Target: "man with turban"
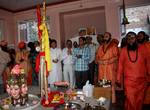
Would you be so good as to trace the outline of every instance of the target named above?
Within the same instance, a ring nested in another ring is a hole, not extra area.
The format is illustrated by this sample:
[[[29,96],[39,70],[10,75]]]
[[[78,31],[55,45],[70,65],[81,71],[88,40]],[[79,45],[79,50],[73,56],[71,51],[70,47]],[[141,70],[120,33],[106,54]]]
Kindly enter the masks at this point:
[[[26,74],[28,86],[29,85],[33,84],[32,83],[32,70],[29,58],[29,52],[26,48],[26,43],[24,41],[20,41],[22,42],[19,42],[18,46],[19,50],[16,54],[16,60],[15,58],[16,63],[21,65],[22,68],[24,68]]]

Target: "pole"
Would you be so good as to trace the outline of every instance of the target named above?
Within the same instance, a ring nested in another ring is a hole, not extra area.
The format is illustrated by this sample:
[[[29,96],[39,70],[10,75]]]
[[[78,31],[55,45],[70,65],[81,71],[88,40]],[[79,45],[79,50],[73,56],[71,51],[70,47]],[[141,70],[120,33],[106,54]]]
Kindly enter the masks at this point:
[[[42,75],[43,77],[42,77],[42,83],[43,84],[42,87],[43,87],[43,90],[45,94],[46,103],[48,104],[48,82],[47,82],[47,76],[46,76],[46,73],[47,71],[46,70],[45,56],[42,57],[44,59],[42,59],[43,60],[43,65],[42,65],[43,70],[41,70],[42,72],[44,74]],[[46,3],[45,3],[45,0],[43,0],[43,24],[45,24],[46,23]],[[45,45],[44,45],[45,39],[42,39],[42,53],[45,50]],[[45,36],[46,33],[45,33],[45,31],[42,32],[42,36]],[[44,27],[45,28],[45,27]],[[43,30],[44,30],[44,29]]]
[[[44,71],[43,73],[44,69],[43,67],[44,65],[44,56],[41,56],[40,59],[40,87],[41,95],[41,99],[44,95],[43,91],[44,93],[43,89],[44,89],[43,85],[45,85],[43,83],[44,79],[43,75]]]

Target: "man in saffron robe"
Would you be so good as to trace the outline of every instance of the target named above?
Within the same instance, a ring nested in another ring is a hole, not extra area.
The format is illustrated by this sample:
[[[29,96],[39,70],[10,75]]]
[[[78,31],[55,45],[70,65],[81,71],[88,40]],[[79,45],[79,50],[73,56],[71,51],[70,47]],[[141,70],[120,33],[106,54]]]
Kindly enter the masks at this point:
[[[97,61],[99,66],[98,69],[99,73],[98,78],[98,80],[102,80],[103,79],[107,80],[111,80],[112,86],[112,103],[116,103],[115,88],[115,84],[117,71],[119,52],[117,40],[111,38],[111,34],[109,32],[105,32],[104,35],[103,41],[102,45],[98,48],[96,55],[96,63]]]
[[[150,46],[149,37],[144,31],[140,31],[139,33],[138,31],[137,39],[138,45],[145,45],[146,49],[147,47],[148,54],[147,54],[149,58],[148,57],[149,60],[147,61],[150,61]],[[149,94],[150,86],[150,84],[148,87],[147,85],[146,93],[144,101],[144,104],[150,103],[150,98],[148,94]],[[147,81],[150,82],[150,75],[147,76]],[[149,69],[150,71],[150,66],[148,67]]]
[[[32,69],[31,64],[29,58],[29,52],[26,48],[26,43],[23,41],[21,41],[21,43],[20,41],[18,45],[19,51],[16,52],[16,56],[15,60],[18,65],[19,63],[21,67],[25,69],[24,70],[26,74],[27,80],[27,84],[30,85],[32,84]]]
[[[150,46],[149,37],[144,31],[140,31],[139,33],[138,31],[137,39],[138,45],[145,45],[147,49],[148,53],[149,56],[150,54]]]
[[[127,46],[126,46],[123,48],[122,48],[119,59],[119,64],[117,78],[117,82],[120,83],[121,81],[121,76],[124,75],[124,79],[125,95],[126,96],[125,103],[125,110],[141,110],[142,108],[143,101],[145,93],[146,86],[147,82],[146,77],[147,79],[147,73],[149,73],[148,63],[148,59],[147,50],[144,45],[138,45],[136,41],[136,34],[133,32],[129,32],[126,37],[127,37]]]

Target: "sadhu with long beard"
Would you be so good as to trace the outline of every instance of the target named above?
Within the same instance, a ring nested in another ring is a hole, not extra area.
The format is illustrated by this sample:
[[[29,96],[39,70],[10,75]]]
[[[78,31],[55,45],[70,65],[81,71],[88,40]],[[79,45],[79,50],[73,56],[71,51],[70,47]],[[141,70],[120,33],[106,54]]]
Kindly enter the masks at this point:
[[[136,40],[136,35],[134,32],[130,32],[126,34],[127,42],[127,46],[123,48],[122,48],[119,59],[119,64],[117,78],[117,82],[120,83],[121,81],[121,76],[124,75],[124,79],[125,95],[126,96],[125,103],[125,110],[141,110],[144,98],[146,88],[147,80],[147,76],[148,72],[150,75],[149,65],[149,61],[147,51],[147,47],[146,49],[145,45],[138,45],[137,41]]]
[[[99,73],[98,76],[98,80],[109,80],[111,81],[112,97],[112,103],[114,104],[116,103],[115,86],[116,78],[118,63],[119,52],[118,45],[118,41],[116,39],[112,39],[111,34],[112,33],[106,32],[104,34],[102,45],[100,46],[99,47],[96,54],[96,62],[97,62],[99,66],[98,69]]]

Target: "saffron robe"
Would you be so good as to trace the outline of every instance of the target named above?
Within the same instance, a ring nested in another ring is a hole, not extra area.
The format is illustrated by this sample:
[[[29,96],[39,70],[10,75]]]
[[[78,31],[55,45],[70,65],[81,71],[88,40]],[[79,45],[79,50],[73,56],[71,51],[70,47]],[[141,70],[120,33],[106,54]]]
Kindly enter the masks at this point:
[[[117,68],[118,59],[119,55],[119,50],[117,46],[117,43],[113,40],[108,44],[106,44],[106,48],[104,50],[104,45],[100,46],[97,51],[96,56],[96,61],[97,61],[99,65],[98,70],[99,71],[98,80],[103,79],[111,80],[114,84],[116,78]]]
[[[119,60],[119,64],[117,78],[118,82],[120,82],[121,77],[124,73],[124,79],[125,93],[126,97],[125,102],[125,110],[141,110],[142,108],[143,100],[144,98],[147,80],[146,81],[147,75],[147,73],[149,73],[148,67],[149,63],[148,60],[147,48],[143,45],[139,45],[138,47],[138,51],[127,51],[127,47],[124,47],[121,51]],[[131,60],[134,61],[136,62],[131,62]],[[137,61],[136,59],[137,56]]]
[[[150,64],[150,46],[150,42],[145,42],[144,45],[146,46],[147,50],[148,54],[147,52],[148,58],[148,64]],[[147,80],[150,84],[150,74],[148,74]],[[150,71],[150,65],[148,67],[148,71]]]
[[[29,50],[28,52],[25,48],[24,50],[21,51],[21,50],[17,52],[16,51],[16,56],[15,60],[17,64],[21,64],[19,65],[23,68],[26,75],[27,80],[27,84],[30,85],[32,84],[32,69],[31,64],[29,58]]]

